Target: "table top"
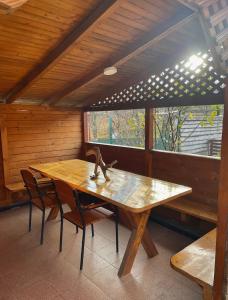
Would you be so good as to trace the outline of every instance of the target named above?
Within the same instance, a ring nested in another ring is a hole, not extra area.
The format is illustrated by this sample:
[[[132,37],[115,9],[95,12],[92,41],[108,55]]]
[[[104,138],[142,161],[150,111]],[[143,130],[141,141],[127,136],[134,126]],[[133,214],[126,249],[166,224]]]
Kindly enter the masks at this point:
[[[148,177],[139,175],[118,169],[112,168],[107,171],[107,175],[110,177],[110,181],[106,181],[103,176],[102,171],[96,180],[89,179],[94,172],[94,168],[95,164],[85,161],[76,159],[49,163],[31,165],[30,168],[41,173],[42,174],[53,179],[59,179],[69,183],[72,187],[84,192],[88,193],[129,211],[137,213],[145,211],[192,192],[192,188]]]

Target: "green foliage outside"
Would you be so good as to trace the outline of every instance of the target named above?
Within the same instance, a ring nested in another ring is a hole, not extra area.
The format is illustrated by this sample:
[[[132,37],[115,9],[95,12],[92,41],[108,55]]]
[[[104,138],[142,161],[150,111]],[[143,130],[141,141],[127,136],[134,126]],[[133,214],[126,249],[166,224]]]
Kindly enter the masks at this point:
[[[216,118],[223,114],[223,105],[209,105],[211,106],[187,107],[180,107],[160,108],[155,110],[154,117],[154,136],[155,148],[170,151],[174,151],[179,152],[182,144],[192,136],[194,135],[199,128],[212,127],[214,126]],[[188,128],[187,135],[182,136],[182,130],[185,124],[191,123],[191,128]]]
[[[94,142],[121,145],[144,148],[145,142],[145,138],[144,134],[145,128],[145,111],[138,109],[136,110],[127,110],[113,111],[97,112],[93,112],[89,114],[89,121],[90,141]]]

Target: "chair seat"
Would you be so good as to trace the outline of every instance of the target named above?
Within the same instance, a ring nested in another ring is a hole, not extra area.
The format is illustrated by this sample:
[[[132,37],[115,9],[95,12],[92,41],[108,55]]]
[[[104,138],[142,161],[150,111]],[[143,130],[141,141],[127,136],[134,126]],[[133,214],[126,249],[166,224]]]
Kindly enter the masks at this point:
[[[89,225],[106,218],[109,217],[110,217],[114,214],[113,213],[105,209],[92,209],[94,210],[89,210],[83,211],[83,215],[85,224],[85,226]],[[81,229],[83,226],[83,225],[81,221],[79,213],[75,211],[71,212],[64,213],[63,217],[73,224],[78,225]]]

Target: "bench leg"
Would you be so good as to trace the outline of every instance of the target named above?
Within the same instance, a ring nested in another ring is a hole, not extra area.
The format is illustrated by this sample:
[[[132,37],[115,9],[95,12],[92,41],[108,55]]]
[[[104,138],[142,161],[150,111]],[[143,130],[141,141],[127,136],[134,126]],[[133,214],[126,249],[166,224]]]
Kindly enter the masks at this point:
[[[11,200],[11,193],[12,195],[11,190],[10,192],[7,188],[6,190],[6,198],[7,202],[10,202]]]
[[[213,300],[213,296],[212,289],[210,286],[205,286],[207,285],[203,286],[203,300]]]

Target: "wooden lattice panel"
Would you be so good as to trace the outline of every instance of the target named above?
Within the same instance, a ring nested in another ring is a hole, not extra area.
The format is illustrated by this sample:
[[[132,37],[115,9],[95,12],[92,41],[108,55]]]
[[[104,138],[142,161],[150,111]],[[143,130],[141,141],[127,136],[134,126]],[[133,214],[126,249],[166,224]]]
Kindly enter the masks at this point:
[[[219,59],[220,67],[222,71],[226,74],[228,73],[228,0],[184,0],[185,3],[197,7],[200,11],[205,22],[206,26],[205,26],[209,34],[216,53]]]
[[[228,73],[228,0],[219,0],[217,1],[213,1],[212,3],[208,3],[204,4],[202,8],[203,14],[207,21],[209,25],[209,31],[212,37],[215,41],[215,45],[216,51],[218,54],[221,62],[222,68],[225,72],[226,73]]]
[[[214,96],[222,93],[225,86],[224,80],[225,76],[216,74],[213,64],[213,60],[210,53],[200,54],[194,55],[187,60],[183,60],[173,68],[168,68],[158,75],[152,75],[145,81],[140,81],[139,83],[129,87],[104,99],[100,99],[95,103],[91,105],[89,109],[98,109],[121,107],[121,105],[144,104],[152,103],[152,101],[163,101],[165,107],[165,102],[174,99],[184,100],[187,97],[210,96]]]

